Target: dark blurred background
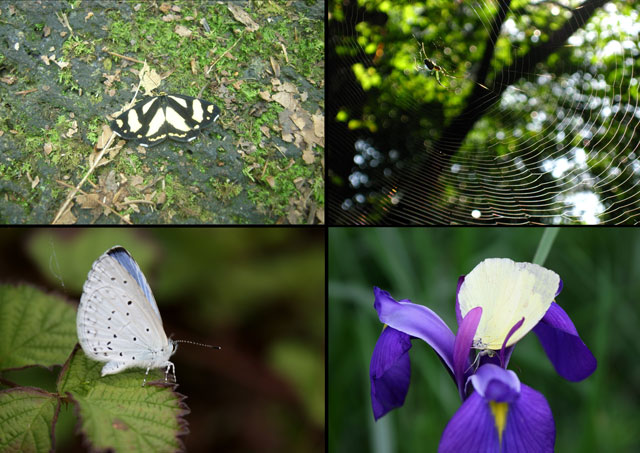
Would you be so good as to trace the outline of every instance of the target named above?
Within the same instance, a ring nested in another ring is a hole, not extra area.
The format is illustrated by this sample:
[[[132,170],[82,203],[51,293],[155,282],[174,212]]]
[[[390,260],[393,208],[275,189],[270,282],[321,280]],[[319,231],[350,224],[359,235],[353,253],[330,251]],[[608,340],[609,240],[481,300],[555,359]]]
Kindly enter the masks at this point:
[[[486,257],[507,257],[517,261],[532,261],[543,232],[543,228],[404,228],[342,228],[329,231],[329,258],[328,442],[330,452],[436,452],[443,429],[461,404],[455,386],[434,351],[422,340],[413,340],[410,353],[412,370],[411,383],[404,406],[374,422],[370,405],[369,361],[382,326],[373,307],[373,285],[388,290],[396,300],[407,299],[432,309],[456,332],[454,308],[457,279]],[[640,324],[640,231],[634,228],[561,228],[543,266],[558,272],[565,286],[555,301],[566,310],[583,340],[598,360],[597,371],[580,383],[567,382],[556,373],[534,334],[527,335],[515,348],[509,367],[517,373],[521,381],[542,393],[550,404],[557,429],[556,452],[640,452],[640,412],[640,374],[638,328]]]
[[[145,229],[100,228],[40,229],[4,228],[0,230],[0,280],[4,283],[30,283],[44,290],[62,295],[73,305],[77,306],[84,281],[93,262],[110,247],[121,244],[129,251],[145,274],[160,309],[166,333],[174,338],[222,346],[220,351],[182,344],[171,360],[175,363],[179,392],[187,396],[189,433],[183,438],[187,451],[290,452],[297,451],[324,452],[324,394],[325,270],[324,231],[319,229],[272,228],[159,228]],[[81,438],[74,434],[76,420],[71,406],[62,409],[56,430],[56,451],[82,451]],[[46,388],[59,373],[59,366],[52,370],[25,370],[30,379]]]

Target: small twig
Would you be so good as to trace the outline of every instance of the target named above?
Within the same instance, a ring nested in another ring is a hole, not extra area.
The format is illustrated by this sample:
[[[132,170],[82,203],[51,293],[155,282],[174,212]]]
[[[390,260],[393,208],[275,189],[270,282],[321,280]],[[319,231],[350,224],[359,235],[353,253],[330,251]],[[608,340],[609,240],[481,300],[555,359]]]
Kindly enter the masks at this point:
[[[91,175],[108,149],[116,134],[112,134],[109,140],[105,146],[98,155],[89,169],[85,175],[79,183],[75,187],[67,197],[61,208],[60,208],[51,224],[56,224],[64,212],[71,201],[75,196],[89,176]]]
[[[60,23],[67,28],[70,32],[72,36],[74,35],[73,31],[70,26],[66,13],[62,13],[60,14],[56,12],[57,13],[55,13]]]
[[[128,220],[112,208],[98,199],[95,200],[95,201],[119,217],[124,222],[130,225],[132,224],[132,222]],[[70,185],[65,182],[58,180],[55,181],[62,185],[69,188],[76,189],[71,185]],[[77,192],[79,192],[84,195],[88,196],[89,194],[80,189],[77,189]]]
[[[113,52],[109,51],[107,51],[108,54],[119,57],[120,58],[133,62],[137,63],[144,64],[144,61],[142,61],[129,57]]]
[[[226,53],[233,49],[243,37],[242,34],[240,36],[232,46],[227,49],[211,64],[209,68],[206,72],[205,74],[208,75],[209,73],[217,63],[220,59],[224,57]]]
[[[124,201],[118,204],[128,205],[132,204],[136,204],[140,203],[145,204],[155,205],[156,203],[152,201],[144,200],[140,199],[142,200],[134,200]]]
[[[31,90],[26,90],[17,92],[14,94],[21,95],[25,95],[34,92],[38,91],[38,89],[29,89]]]

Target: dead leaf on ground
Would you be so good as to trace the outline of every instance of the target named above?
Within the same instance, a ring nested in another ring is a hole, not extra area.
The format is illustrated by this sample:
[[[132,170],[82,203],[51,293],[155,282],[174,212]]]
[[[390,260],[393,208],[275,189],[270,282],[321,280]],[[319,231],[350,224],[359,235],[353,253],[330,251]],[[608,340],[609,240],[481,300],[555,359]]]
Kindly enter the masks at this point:
[[[314,159],[313,149],[310,147],[312,146],[308,146],[304,149],[302,157],[305,163],[309,165],[314,163],[315,157]]]
[[[270,93],[266,91],[261,91],[258,93],[261,98],[266,101],[271,101],[272,99]]]
[[[56,223],[57,224],[63,224],[67,225],[74,224],[77,222],[77,217],[73,214],[71,210],[75,203],[71,202],[70,202],[67,208],[63,213],[58,219]]]
[[[235,4],[229,3],[228,5],[228,9],[236,20],[246,26],[247,31],[252,32],[259,30],[259,25],[253,21],[253,19],[241,8]]]
[[[94,209],[103,207],[99,201],[99,195],[95,193],[91,193],[89,194],[81,194],[76,197],[76,200],[79,206],[83,209]]]
[[[192,31],[188,28],[181,25],[176,25],[175,29],[174,27],[174,32],[180,36],[185,37],[189,37],[192,35]]]

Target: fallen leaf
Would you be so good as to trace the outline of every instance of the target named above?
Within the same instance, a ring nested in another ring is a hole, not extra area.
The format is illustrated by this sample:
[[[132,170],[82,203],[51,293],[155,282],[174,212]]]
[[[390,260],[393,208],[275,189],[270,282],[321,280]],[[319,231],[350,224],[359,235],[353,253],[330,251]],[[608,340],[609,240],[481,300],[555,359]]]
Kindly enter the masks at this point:
[[[266,91],[261,91],[260,90],[259,95],[262,99],[266,101],[272,101],[270,93]]]
[[[314,132],[317,137],[321,137],[324,138],[324,116],[319,114],[314,114],[316,115],[312,115],[312,119],[314,127]]]
[[[174,27],[174,32],[180,36],[186,37],[190,37],[192,35],[192,31],[186,27],[185,27],[181,25],[176,25],[175,29]]]
[[[65,225],[75,224],[77,220],[76,216],[71,212],[72,206],[73,208],[74,204],[72,201],[68,206],[66,210],[64,212],[58,219],[56,223],[57,224],[67,224]]]
[[[253,19],[243,9],[236,5],[229,3],[228,5],[228,9],[232,14],[236,20],[246,26],[247,31],[252,32],[259,30],[259,25],[253,21]]]
[[[310,165],[314,163],[315,158],[314,157],[313,150],[311,146],[307,146],[303,151],[303,153],[302,157],[305,163]]]
[[[99,200],[99,195],[95,193],[91,193],[89,194],[81,194],[76,197],[77,202],[82,209],[92,209],[99,208],[102,206]]]
[[[167,23],[175,21],[180,19],[180,16],[178,15],[172,14],[168,14],[163,16],[162,15],[162,20]]]
[[[295,113],[291,115],[291,119],[296,126],[301,130],[303,130],[306,123],[305,124],[305,119],[297,114],[295,114]]]
[[[293,110],[296,108],[296,103],[294,98],[292,94],[283,92],[279,92],[272,96],[272,99],[284,107]]]

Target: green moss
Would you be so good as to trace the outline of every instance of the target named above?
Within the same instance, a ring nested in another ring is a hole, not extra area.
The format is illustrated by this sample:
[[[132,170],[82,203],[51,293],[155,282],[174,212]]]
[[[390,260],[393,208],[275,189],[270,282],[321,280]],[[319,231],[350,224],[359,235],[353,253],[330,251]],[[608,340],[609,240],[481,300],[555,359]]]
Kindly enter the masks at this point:
[[[90,42],[82,40],[79,36],[73,35],[66,40],[62,46],[63,60],[65,61],[69,61],[74,58],[78,58],[86,62],[91,61],[95,59],[95,48]]]
[[[212,178],[209,181],[214,191],[215,197],[219,200],[223,202],[228,202],[239,195],[242,191],[242,185],[228,180],[226,181],[220,181],[216,179]]]

